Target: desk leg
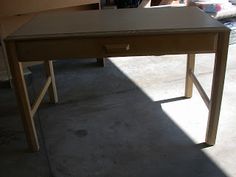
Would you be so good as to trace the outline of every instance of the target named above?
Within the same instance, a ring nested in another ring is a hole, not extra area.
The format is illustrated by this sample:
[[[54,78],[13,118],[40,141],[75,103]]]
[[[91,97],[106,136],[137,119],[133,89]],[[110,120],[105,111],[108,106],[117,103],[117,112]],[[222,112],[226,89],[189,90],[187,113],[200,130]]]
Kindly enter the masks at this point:
[[[6,48],[7,46],[7,51],[10,69],[11,70],[13,85],[14,83],[14,88],[18,103],[24,128],[26,135],[27,141],[30,149],[34,152],[39,150],[39,144],[37,135],[33,118],[31,111],[30,103],[29,99],[23,71],[22,63],[18,61],[16,51],[15,44],[12,42],[8,43],[7,42]]]
[[[49,96],[51,103],[56,103],[58,102],[58,98],[56,86],[54,73],[53,66],[53,62],[51,61],[44,61],[44,64],[47,77],[51,77],[51,83],[48,90],[49,94]]]
[[[218,34],[217,51],[216,51],[214,68],[211,95],[210,103],[209,108],[208,122],[206,135],[205,139],[206,143],[210,145],[214,145],[215,143],[218,125],[219,120],[221,103],[222,99],[223,90],[225,74],[227,58],[228,48],[229,37],[229,33],[225,32],[224,34],[223,32]]]
[[[97,58],[97,62],[99,65],[100,66],[104,67],[105,65],[105,59],[103,58]]]
[[[190,71],[194,72],[195,60],[195,54],[187,54],[187,64],[186,75],[185,90],[185,97],[190,98],[192,97],[193,86],[193,82],[190,75]]]

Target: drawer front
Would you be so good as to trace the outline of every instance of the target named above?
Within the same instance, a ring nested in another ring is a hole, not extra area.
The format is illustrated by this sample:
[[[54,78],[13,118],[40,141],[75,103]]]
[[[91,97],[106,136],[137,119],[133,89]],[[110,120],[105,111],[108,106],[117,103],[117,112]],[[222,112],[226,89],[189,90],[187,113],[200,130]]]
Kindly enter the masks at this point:
[[[54,59],[77,58],[115,57],[118,56],[142,56],[151,55],[174,54],[194,53],[198,53],[215,52],[216,48],[217,37],[217,33],[212,33],[192,34],[188,34],[160,35],[156,36],[152,35],[146,36],[109,37],[80,38],[76,37],[72,38],[54,39],[29,40],[25,41],[17,41],[16,46],[18,57],[20,61],[35,60],[50,60]]]

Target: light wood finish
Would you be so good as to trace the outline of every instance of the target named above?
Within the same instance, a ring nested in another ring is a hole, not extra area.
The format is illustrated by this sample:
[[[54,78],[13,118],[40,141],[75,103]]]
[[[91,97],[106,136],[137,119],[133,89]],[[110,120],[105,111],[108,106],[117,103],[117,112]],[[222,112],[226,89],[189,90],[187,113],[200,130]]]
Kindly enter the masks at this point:
[[[51,84],[50,84],[48,92],[49,92],[49,96],[51,103],[57,103],[58,101],[57,91],[56,86],[54,73],[53,66],[53,62],[51,61],[44,61],[45,69],[47,77],[50,77],[51,79]]]
[[[185,89],[185,97],[190,98],[192,97],[193,86],[193,82],[190,75],[190,72],[194,72],[195,60],[195,54],[187,54],[187,65],[186,74]]]
[[[218,128],[217,129],[218,125],[220,113],[221,103],[223,92],[223,88],[224,84],[225,74],[227,59],[228,48],[229,38],[229,33],[227,32],[220,32],[218,36],[217,52],[216,52],[214,68],[212,86],[210,103],[209,108],[209,114],[207,127],[206,140],[205,138],[206,143],[210,145],[214,145],[216,140],[216,136]]]
[[[98,65],[104,67],[105,65],[105,58],[97,58],[97,61]]]
[[[208,97],[206,93],[198,80],[192,71],[190,69],[189,74],[190,76],[192,81],[196,87],[199,92],[199,94],[200,94],[208,109],[209,109],[210,102]]]
[[[8,52],[17,51],[9,60],[15,65],[19,62],[24,61],[32,61],[43,60],[46,62],[52,59],[81,58],[87,58],[94,57],[100,59],[111,56],[127,56],[171,54],[179,54],[188,53],[186,89],[185,95],[190,97],[192,92],[192,85],[194,81],[198,88],[200,84],[196,84],[198,80],[191,74],[194,70],[194,54],[210,52],[217,53],[212,90],[211,100],[209,104],[209,119],[206,142],[210,144],[214,144],[219,116],[221,99],[225,70],[225,63],[227,59],[227,53],[229,30],[223,25],[210,17],[197,8],[193,7],[185,7],[181,8],[143,9],[128,9],[67,13],[63,13],[55,15],[39,15],[32,20],[6,39],[8,46]],[[19,97],[20,103],[29,98],[25,97]],[[22,114],[23,118],[32,120],[32,116],[27,118],[27,114]],[[13,77],[18,78],[15,71],[12,71]],[[15,93],[21,94],[20,90]],[[169,20],[162,20],[167,17]],[[14,70],[13,66],[10,70]],[[15,81],[14,84],[19,85]],[[31,110],[23,110],[26,112]],[[52,73],[47,76],[52,76]]]
[[[150,35],[165,34],[189,33],[204,32],[217,32],[222,30],[223,25],[219,22],[212,19],[209,15],[202,13],[202,11],[192,7],[180,7],[178,8],[171,8],[149,9],[144,8],[130,9],[116,9],[96,11],[82,11],[67,13],[45,14],[40,14],[9,37],[15,40],[18,39],[31,39],[69,37],[96,36],[100,37],[105,36],[120,36]],[[166,18],[167,16],[169,20],[162,20]],[[70,20],[75,19],[77,20]]]
[[[124,44],[120,43],[122,44],[104,44],[104,47],[107,53],[120,53],[125,52],[130,50],[130,44],[126,43],[128,44]]]
[[[26,23],[31,19],[33,18],[35,14],[27,14],[29,15],[16,16],[12,16],[0,17],[0,23],[2,28],[1,29],[1,37],[3,38],[7,37],[7,36],[15,31],[21,26]]]
[[[40,91],[37,97],[35,102],[34,102],[32,106],[31,113],[32,117],[34,116],[37,110],[45,95],[48,89],[52,82],[52,78],[50,77],[48,77],[43,87]]]
[[[20,109],[21,115],[22,120],[25,132],[28,144],[30,149],[34,152],[39,150],[39,146],[38,139],[32,114],[31,113],[31,109],[27,90],[23,72],[22,63],[17,61],[17,55],[14,42],[10,42],[6,44],[7,50],[7,52],[9,61],[9,65],[11,70],[12,76],[12,80],[14,84],[14,89],[17,97],[19,109]]]
[[[17,40],[16,43],[18,55],[20,61],[36,61],[44,59],[49,60],[53,58],[61,59],[66,58],[97,58],[123,56],[133,56],[150,55],[173,54],[181,54],[186,52],[191,53],[195,51],[204,52],[211,52],[216,50],[216,46],[211,43],[216,43],[217,39],[217,33],[204,32],[200,34],[198,33],[190,33],[186,34],[182,33],[175,34],[143,35],[119,36],[109,37],[98,36],[94,37],[75,37],[71,38],[67,36],[68,37],[62,37],[57,39],[53,37],[49,40]],[[129,44],[129,49],[119,48],[121,46],[125,47]],[[190,43],[192,45],[185,45]],[[59,47],[54,47],[56,45]]]

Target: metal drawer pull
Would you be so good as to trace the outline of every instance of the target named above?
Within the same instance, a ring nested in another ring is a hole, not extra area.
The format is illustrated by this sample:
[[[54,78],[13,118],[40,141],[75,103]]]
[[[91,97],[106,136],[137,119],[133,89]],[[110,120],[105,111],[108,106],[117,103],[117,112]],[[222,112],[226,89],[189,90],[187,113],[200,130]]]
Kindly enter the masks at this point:
[[[117,52],[127,51],[130,50],[130,45],[128,44],[107,44],[109,45],[105,45],[105,48],[108,53],[112,53]]]

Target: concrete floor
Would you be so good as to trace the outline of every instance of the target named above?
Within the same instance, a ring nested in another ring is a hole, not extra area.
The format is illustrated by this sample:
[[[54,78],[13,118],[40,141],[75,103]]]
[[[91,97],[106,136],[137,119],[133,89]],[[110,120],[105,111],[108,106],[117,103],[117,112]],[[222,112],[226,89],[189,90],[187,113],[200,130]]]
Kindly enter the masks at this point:
[[[12,90],[6,89],[0,89],[0,177],[7,177],[116,177],[170,177],[175,176],[190,177],[221,177],[236,176],[236,121],[235,117],[236,113],[236,61],[233,54],[236,49],[236,45],[230,45],[226,79],[216,146],[208,147],[204,145],[204,141],[207,118],[207,109],[195,89],[192,99],[186,99],[182,97],[184,93],[185,69],[186,57],[182,55],[173,56],[113,58],[107,61],[105,68],[97,67],[94,60],[75,60],[55,62],[55,71],[60,103],[56,105],[47,104],[47,98],[35,117],[41,147],[39,153],[28,153],[24,133]],[[198,55],[196,62],[196,74],[209,95],[210,89],[214,55]],[[34,96],[41,84],[41,66],[31,67],[33,72],[32,80],[28,80],[30,95]]]

